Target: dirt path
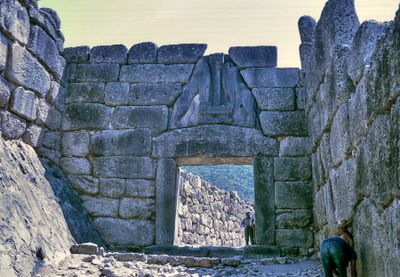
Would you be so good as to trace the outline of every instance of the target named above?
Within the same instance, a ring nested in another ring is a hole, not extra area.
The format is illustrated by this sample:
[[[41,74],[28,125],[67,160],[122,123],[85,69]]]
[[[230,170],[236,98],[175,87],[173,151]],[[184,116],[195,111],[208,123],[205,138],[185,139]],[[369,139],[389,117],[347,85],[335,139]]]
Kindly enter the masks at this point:
[[[59,263],[55,265],[44,263],[36,276],[63,276],[68,277],[89,276],[138,276],[142,277],[161,276],[254,276],[323,276],[323,272],[320,263],[314,260],[295,260],[288,258],[246,259],[238,257],[224,259],[184,257],[160,255],[124,254],[119,257],[115,254],[107,254],[104,256],[74,254],[67,257]]]

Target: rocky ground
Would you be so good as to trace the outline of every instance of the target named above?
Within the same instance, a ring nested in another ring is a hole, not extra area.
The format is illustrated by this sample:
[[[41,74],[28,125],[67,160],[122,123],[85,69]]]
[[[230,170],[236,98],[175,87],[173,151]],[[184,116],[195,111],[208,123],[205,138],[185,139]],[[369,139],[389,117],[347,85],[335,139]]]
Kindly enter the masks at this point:
[[[323,271],[320,263],[315,260],[303,258],[292,258],[282,257],[250,259],[245,259],[241,257],[219,258],[180,256],[154,255],[149,255],[133,253],[105,253],[99,251],[95,254],[71,254],[57,264],[49,264],[45,262],[39,263],[37,272],[34,276],[64,276],[68,277],[89,276],[108,276],[108,277],[127,276],[219,276],[323,276]]]

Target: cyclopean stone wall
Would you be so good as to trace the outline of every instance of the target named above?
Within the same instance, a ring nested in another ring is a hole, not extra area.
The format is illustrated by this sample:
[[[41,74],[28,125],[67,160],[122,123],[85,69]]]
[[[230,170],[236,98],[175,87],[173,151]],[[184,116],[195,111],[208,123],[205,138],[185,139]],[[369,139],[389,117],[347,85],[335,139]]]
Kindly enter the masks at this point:
[[[399,156],[400,104],[399,73],[400,57],[400,11],[393,22],[382,23],[367,21],[360,25],[354,8],[354,1],[347,0],[337,1],[329,0],[325,7],[317,24],[311,17],[302,17],[299,22],[302,43],[300,49],[302,64],[301,82],[307,93],[306,111],[309,119],[309,131],[312,160],[314,192],[314,225],[316,229],[315,246],[332,234],[338,219],[345,218],[351,223],[358,255],[357,267],[359,276],[399,276],[400,266],[398,262],[400,237],[400,163]]]
[[[175,219],[178,199],[177,170],[178,165],[214,164],[223,163],[250,164],[254,161],[255,170],[256,210],[257,230],[260,244],[277,244],[283,246],[306,248],[312,246],[311,211],[312,206],[311,167],[305,144],[307,132],[304,109],[304,92],[297,89],[299,77],[297,68],[276,68],[276,48],[270,46],[248,47],[232,47],[228,54],[203,55],[207,45],[201,44],[189,44],[157,46],[150,42],[133,45],[129,50],[124,45],[98,46],[91,48],[84,46],[65,49],[64,56],[68,63],[65,76],[66,87],[65,110],[62,125],[61,156],[60,165],[79,194],[84,205],[107,245],[133,245],[172,244],[175,236]]]
[[[1,0],[0,5],[0,276],[33,276],[40,258],[53,261],[68,253],[69,244],[76,242],[85,242],[89,240],[101,244],[101,240],[90,221],[86,216],[78,197],[68,183],[57,165],[60,156],[59,152],[61,136],[58,130],[61,125],[64,102],[61,81],[66,61],[60,54],[63,50],[63,36],[60,30],[60,20],[55,11],[48,9],[38,9],[37,1],[31,0],[20,1],[14,0]],[[33,147],[45,158],[39,159]]]
[[[206,182],[199,176],[180,170],[178,175],[179,191],[179,195],[176,228],[176,237],[173,244],[180,245],[198,245],[229,246],[236,247],[245,245],[244,234],[244,230],[240,225],[246,211],[254,212],[252,204],[241,199],[237,193],[222,190],[210,183]]]

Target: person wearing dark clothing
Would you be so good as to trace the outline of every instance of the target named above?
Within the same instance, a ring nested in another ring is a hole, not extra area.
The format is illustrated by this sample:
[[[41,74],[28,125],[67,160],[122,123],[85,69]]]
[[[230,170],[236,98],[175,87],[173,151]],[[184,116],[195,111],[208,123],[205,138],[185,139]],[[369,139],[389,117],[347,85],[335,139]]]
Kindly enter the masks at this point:
[[[338,274],[339,277],[347,277],[347,267],[350,261],[351,263],[351,276],[356,277],[357,275],[355,264],[357,257],[355,250],[353,248],[353,241],[350,232],[347,231],[343,222],[339,221],[338,232],[341,237],[331,237],[322,242],[321,247],[321,258],[325,274],[326,277],[333,277],[333,273]]]
[[[249,245],[249,238],[250,240],[252,245],[255,245],[255,235],[254,237],[255,227],[254,219],[251,215],[250,217],[250,212],[246,212],[246,216],[245,217],[242,221],[241,223],[241,227],[245,227],[244,228],[245,241],[246,245]]]

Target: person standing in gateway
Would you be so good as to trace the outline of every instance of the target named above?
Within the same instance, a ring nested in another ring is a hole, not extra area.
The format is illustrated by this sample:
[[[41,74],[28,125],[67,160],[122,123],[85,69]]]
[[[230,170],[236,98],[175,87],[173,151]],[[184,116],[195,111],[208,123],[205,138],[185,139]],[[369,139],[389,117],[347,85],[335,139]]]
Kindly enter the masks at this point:
[[[244,228],[245,241],[246,245],[249,245],[249,240],[251,241],[251,245],[255,245],[255,227],[254,216],[253,218],[248,210],[245,215],[241,223],[241,227],[245,227]]]

